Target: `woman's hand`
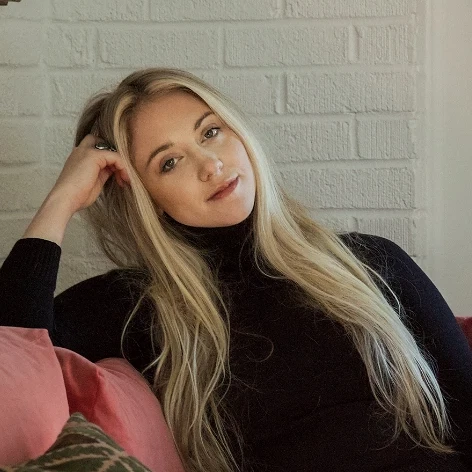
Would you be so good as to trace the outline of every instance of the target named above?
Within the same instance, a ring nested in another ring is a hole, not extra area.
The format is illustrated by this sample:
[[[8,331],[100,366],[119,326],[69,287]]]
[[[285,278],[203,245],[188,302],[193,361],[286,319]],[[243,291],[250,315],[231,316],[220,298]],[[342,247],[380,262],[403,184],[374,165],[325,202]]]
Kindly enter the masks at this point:
[[[118,184],[123,187],[129,180],[125,165],[120,155],[116,152],[109,150],[99,150],[94,147],[101,140],[93,135],[87,135],[73,151],[68,158],[50,194],[58,198],[64,199],[69,203],[72,214],[93,204],[98,197],[106,181],[114,174]]]
[[[101,140],[94,135],[87,135],[73,151],[68,158],[55,184],[28,227],[22,238],[38,238],[50,240],[60,245],[68,223],[74,214],[78,211],[86,208],[95,202],[108,179],[114,174],[118,184],[122,186],[129,184],[129,177],[124,162],[118,152],[107,150],[99,150],[94,147]]]

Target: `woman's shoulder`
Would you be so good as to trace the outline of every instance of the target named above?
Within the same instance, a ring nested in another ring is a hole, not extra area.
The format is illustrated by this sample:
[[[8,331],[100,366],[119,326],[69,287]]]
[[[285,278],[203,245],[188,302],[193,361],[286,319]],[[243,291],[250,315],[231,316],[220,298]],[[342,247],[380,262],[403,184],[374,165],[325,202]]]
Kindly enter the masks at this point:
[[[117,357],[121,355],[120,341],[122,332],[127,320],[139,301],[144,287],[145,276],[142,272],[129,269],[115,269],[106,273],[89,278],[78,283],[65,290],[55,297],[54,303],[55,319],[55,329],[54,336],[57,344],[77,352],[89,359],[95,361],[105,357]],[[133,345],[146,343],[150,322],[152,313],[150,306],[145,299],[139,307],[139,316],[133,318],[130,329],[140,334],[139,343],[133,341]],[[139,360],[127,343],[125,349],[128,357],[139,364]]]
[[[358,251],[363,251],[366,253],[378,253],[379,251],[393,253],[403,254],[405,251],[398,244],[391,240],[384,237],[373,234],[361,233],[354,231],[352,232],[338,233],[338,235],[341,239],[350,249],[354,249]]]
[[[92,302],[109,299],[112,303],[129,298],[133,300],[138,298],[142,292],[147,281],[146,274],[141,270],[129,268],[121,268],[117,269],[113,269],[105,273],[88,278],[77,283],[66,289],[56,296],[56,302],[63,302],[67,300],[74,300],[81,299],[88,300]]]
[[[340,236],[356,257],[367,266],[375,271],[382,278],[401,300],[405,308],[409,307],[417,315],[423,312],[428,304],[431,304],[431,310],[426,310],[428,316],[435,312],[439,316],[443,312],[450,311],[440,292],[429,277],[410,255],[396,243],[384,237],[359,233],[348,233]],[[390,297],[389,290],[386,290],[383,283],[378,284],[377,277],[373,279],[388,298]]]
[[[354,254],[360,260],[375,269],[385,269],[408,270],[411,266],[416,264],[409,254],[398,244],[387,238],[376,235],[354,232],[340,233],[338,235],[342,241]]]
[[[361,233],[354,231],[355,232],[343,233],[338,233],[339,237],[351,250],[370,258],[384,257],[386,256],[400,258],[410,257],[406,251],[401,246],[390,239],[372,234]]]
[[[345,244],[356,249],[363,249],[367,251],[376,251],[380,249],[385,250],[398,250],[403,251],[400,246],[391,240],[377,235],[355,232],[345,232],[337,234]]]

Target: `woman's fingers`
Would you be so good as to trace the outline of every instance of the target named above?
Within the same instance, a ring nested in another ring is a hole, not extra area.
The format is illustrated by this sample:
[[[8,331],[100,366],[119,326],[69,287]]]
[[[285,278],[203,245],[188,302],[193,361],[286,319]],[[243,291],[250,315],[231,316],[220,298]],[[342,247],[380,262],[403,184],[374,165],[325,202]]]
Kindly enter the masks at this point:
[[[72,152],[66,161],[53,189],[54,194],[61,195],[70,203],[71,207],[75,212],[91,205],[98,197],[101,192],[106,181],[113,175],[119,185],[123,187],[129,180],[126,163],[118,152],[107,149],[98,149],[94,146],[104,140],[92,135],[87,135]]]
[[[101,157],[105,157],[106,161],[108,167],[110,167],[118,184],[122,187],[127,183],[131,182],[130,181],[129,175],[124,161],[119,154],[111,145],[107,143],[102,139],[96,136],[88,135],[92,137],[92,140],[88,140],[83,144],[91,144],[96,149],[102,153]]]
[[[113,174],[116,181],[120,187],[124,187],[126,183],[129,183],[130,181],[126,165],[120,154],[109,144],[99,137],[90,135],[92,139],[84,141],[84,145],[90,145],[100,153],[99,157],[103,159],[101,166],[103,170],[106,166],[110,171],[105,182]]]

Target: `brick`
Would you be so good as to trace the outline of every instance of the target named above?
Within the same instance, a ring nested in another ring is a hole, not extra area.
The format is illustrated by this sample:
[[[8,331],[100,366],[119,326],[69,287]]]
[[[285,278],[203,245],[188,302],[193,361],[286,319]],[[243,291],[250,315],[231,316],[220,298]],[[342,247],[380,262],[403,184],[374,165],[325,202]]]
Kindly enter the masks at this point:
[[[333,160],[346,160],[352,158],[350,139],[349,133],[350,125],[349,121],[341,121],[319,122],[314,121],[307,123],[292,123],[286,122],[280,123],[260,122],[260,134],[270,154],[276,162],[286,163],[291,162],[307,162]]]
[[[29,66],[38,64],[42,54],[43,41],[42,40],[42,26],[38,23],[14,21],[10,22],[5,22],[2,26],[2,46],[0,50],[0,65],[21,66]]]
[[[416,240],[417,224],[416,220],[406,217],[394,217],[390,218],[386,217],[380,218],[355,218],[358,232],[377,235],[388,239],[396,243],[408,253],[411,255],[417,255]]]
[[[226,64],[233,66],[280,66],[303,65],[332,64],[341,64],[347,62],[349,37],[348,27],[332,27],[328,28],[310,27],[299,28],[291,27],[249,28],[226,31]]]
[[[357,27],[356,30],[358,36],[359,52],[358,62],[368,64],[407,64],[413,62],[414,46],[414,37],[412,29],[409,25],[403,24],[395,24],[397,25],[379,26],[369,26]]]
[[[14,121],[0,120],[0,141],[2,145],[2,152],[0,158],[0,164],[21,164],[36,163],[41,160],[43,153],[42,127],[41,122],[35,120],[19,121]]]
[[[80,259],[64,254],[60,262],[56,295],[77,283],[88,278],[96,276],[105,273],[110,270],[116,268],[109,260],[105,259],[91,258],[93,259]]]
[[[310,217],[318,223],[337,233],[346,232],[351,232],[352,230],[350,220],[349,218],[343,218],[331,216],[325,216],[319,214],[318,210],[312,210],[308,212]]]
[[[46,64],[53,67],[80,67],[92,65],[94,61],[94,49],[93,44],[95,28],[88,28],[72,26],[58,26],[50,27],[47,32],[47,41]]]
[[[359,157],[363,159],[410,159],[416,157],[414,144],[414,138],[412,130],[414,123],[409,120],[363,120],[358,122],[357,127],[357,136]]]
[[[287,110],[291,113],[299,114],[312,113],[342,113],[365,112],[398,112],[415,110],[415,76],[407,72],[353,72],[349,73],[327,73],[317,74],[311,73],[289,74],[287,80]]]
[[[151,2],[151,19],[155,21],[195,21],[234,20],[251,20],[280,18],[283,14],[278,7],[278,0],[242,0],[235,2],[229,2],[225,0],[192,0],[185,2]]]
[[[200,75],[202,79],[215,87],[216,89],[230,97],[245,113],[257,115],[272,114],[276,113],[277,103],[277,85],[278,79],[275,75],[265,74],[231,75],[216,75],[204,73]]]
[[[0,173],[0,202],[2,202],[2,211],[10,212],[15,211],[30,211],[37,210],[46,196],[53,184],[56,176],[50,170],[42,169],[35,169],[14,173],[10,172],[6,173]]]
[[[102,0],[98,2],[93,0],[76,0],[72,1],[56,0],[52,0],[52,19],[71,21],[142,21],[147,19],[147,0]]]
[[[285,12],[286,16],[290,18],[316,18],[373,17],[406,16],[416,11],[416,0],[359,0],[355,1],[349,0],[319,0],[315,1],[297,0],[287,0]]]
[[[51,110],[53,115],[58,116],[66,116],[75,115],[82,111],[85,104],[91,96],[105,89],[108,89],[115,85],[122,79],[121,74],[113,76],[93,73],[78,73],[71,75],[55,74],[51,74]]]
[[[120,28],[119,30],[111,29],[99,31],[100,59],[106,66],[129,67],[137,68],[157,66],[187,68],[217,68],[219,58],[218,34],[215,29],[191,29],[167,31],[143,30],[127,30]]]
[[[45,79],[39,72],[35,71],[28,72],[6,71],[0,71],[0,115],[10,116],[31,115],[36,116],[42,114],[44,107],[43,99]]]
[[[0,258],[5,258],[10,252],[14,245],[17,240],[21,238],[28,225],[31,220],[30,218],[20,218],[16,219],[4,219],[0,220]]]
[[[72,150],[74,145],[75,129],[76,128],[75,123],[69,122],[66,123],[48,122],[45,129],[45,147],[48,151],[45,155],[45,160],[47,164],[62,166],[65,162],[66,159]]]
[[[45,5],[45,2],[36,0],[37,1],[23,1],[19,3],[10,2],[7,8],[0,8],[0,20],[8,18],[13,18],[33,20],[41,20],[47,17],[48,11]]]
[[[304,204],[311,208],[333,208],[382,209],[409,209],[414,208],[414,177],[411,170],[403,168],[392,168],[388,169],[368,169],[330,170],[298,169],[282,170],[281,175],[289,192]]]
[[[75,215],[69,223],[65,235],[62,247],[65,254],[76,257],[83,257],[85,258],[89,255],[94,254],[98,254],[97,246],[93,240],[89,229],[84,220],[77,215]]]

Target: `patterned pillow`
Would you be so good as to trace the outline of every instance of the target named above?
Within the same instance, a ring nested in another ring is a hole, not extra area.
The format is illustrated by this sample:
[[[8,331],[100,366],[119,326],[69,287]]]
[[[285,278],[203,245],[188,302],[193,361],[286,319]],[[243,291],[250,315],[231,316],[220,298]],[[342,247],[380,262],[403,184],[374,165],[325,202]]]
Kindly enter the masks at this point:
[[[15,466],[0,466],[0,472],[86,472],[108,472],[115,471],[152,472],[135,458],[129,455],[96,425],[87,421],[81,413],[73,413],[67,422],[53,445],[40,457]]]

